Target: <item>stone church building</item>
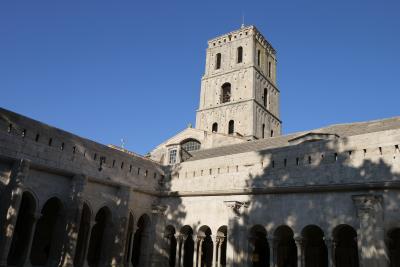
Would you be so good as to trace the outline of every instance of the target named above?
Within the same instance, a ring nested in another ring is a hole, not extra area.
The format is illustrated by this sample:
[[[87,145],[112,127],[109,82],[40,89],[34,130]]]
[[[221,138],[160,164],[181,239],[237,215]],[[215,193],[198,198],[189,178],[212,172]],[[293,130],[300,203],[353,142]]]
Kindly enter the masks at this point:
[[[205,71],[202,80],[195,128],[189,127],[158,146],[145,157],[115,146],[105,146],[4,109],[0,110],[0,266],[62,266],[221,267],[400,267],[400,117],[368,122],[335,125],[282,136],[282,123],[279,112],[280,92],[276,82],[277,56],[273,47],[253,25],[244,27],[208,41]]]

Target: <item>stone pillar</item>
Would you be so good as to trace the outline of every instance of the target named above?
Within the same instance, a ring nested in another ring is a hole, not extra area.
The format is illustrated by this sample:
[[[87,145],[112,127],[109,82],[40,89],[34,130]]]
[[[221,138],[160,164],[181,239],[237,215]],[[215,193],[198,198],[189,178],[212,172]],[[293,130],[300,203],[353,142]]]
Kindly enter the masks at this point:
[[[300,236],[298,236],[294,238],[296,244],[297,252],[297,267],[305,267],[304,262],[304,254],[303,256],[304,249],[304,245],[303,238]]]
[[[38,221],[41,217],[42,214],[40,213],[36,213],[32,214],[32,216],[33,221],[31,231],[29,237],[28,245],[26,250],[24,254],[25,254],[24,263],[22,266],[26,266],[26,265],[30,266],[30,257],[33,241],[35,234],[36,230],[36,226]]]
[[[4,267],[7,266],[7,259],[13,236],[23,192],[24,190],[24,184],[25,180],[29,173],[30,165],[30,161],[24,159],[14,162],[12,169],[9,182],[5,188],[4,191],[0,197],[1,202],[0,203],[0,267]]]
[[[167,206],[157,203],[153,203],[152,208],[153,222],[152,226],[153,230],[152,232],[154,236],[153,237],[150,242],[152,246],[148,248],[151,249],[151,253],[150,266],[153,267],[161,267],[168,266],[168,253],[166,250],[164,243],[164,235],[166,226],[166,222],[165,213]]]
[[[198,238],[195,238],[194,245],[193,261],[193,267],[196,267],[197,266],[198,254],[198,245],[199,241]]]
[[[331,238],[329,237],[324,237],[324,241],[327,248],[328,265],[328,267],[334,267],[333,250],[333,242]]]
[[[202,258],[203,254],[202,247],[204,241],[204,237],[198,237],[198,253],[197,257],[198,261],[197,262],[197,267],[202,267]]]
[[[130,187],[126,186],[120,186],[118,189],[118,196],[115,202],[116,208],[114,216],[119,219],[114,221],[114,230],[111,235],[113,239],[111,244],[113,244],[111,250],[112,251],[111,255],[111,266],[123,266],[124,262],[127,227],[129,215],[130,190]]]
[[[359,237],[358,240],[358,245],[360,252],[360,265],[363,267],[385,267],[389,266],[389,261],[385,243],[384,240],[384,234],[382,196],[370,194],[366,194],[364,195],[356,195],[352,196],[353,201],[356,208],[360,226],[358,232]]]
[[[218,260],[217,253],[217,245],[218,247],[217,238],[219,237],[215,236],[214,235],[213,242],[213,249],[212,260],[212,264],[211,266],[215,267],[216,265],[216,261]]]
[[[249,204],[248,202],[230,201],[224,201],[225,205],[229,208],[230,212],[229,219],[227,237],[227,266],[238,267],[240,266],[247,267],[247,254],[244,248],[246,242],[247,230],[246,226],[248,225],[247,220],[247,214],[244,214]]]
[[[66,216],[67,220],[63,247],[62,251],[62,255],[61,266],[66,267],[73,267],[73,264],[77,242],[80,224],[83,206],[83,200],[82,195],[87,184],[87,177],[83,175],[75,175],[72,179],[72,183],[70,195],[69,200],[69,205],[66,209]]]

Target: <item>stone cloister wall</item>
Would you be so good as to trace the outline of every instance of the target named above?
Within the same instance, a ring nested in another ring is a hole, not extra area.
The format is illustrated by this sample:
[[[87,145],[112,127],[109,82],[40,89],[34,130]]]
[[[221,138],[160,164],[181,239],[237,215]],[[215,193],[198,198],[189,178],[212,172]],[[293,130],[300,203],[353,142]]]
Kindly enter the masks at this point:
[[[280,226],[289,226],[298,247],[298,256],[303,251],[305,238],[303,233],[307,226],[317,226],[323,231],[325,243],[329,252],[330,266],[334,266],[333,247],[335,243],[334,231],[345,224],[357,231],[358,255],[361,266],[389,266],[389,253],[387,247],[390,231],[400,227],[400,204],[399,200],[400,178],[400,130],[394,129],[340,138],[330,141],[308,142],[295,145],[241,153],[237,150],[239,146],[232,146],[232,154],[225,147],[226,154],[221,155],[218,149],[203,153],[209,156],[196,160],[196,154],[193,159],[175,166],[167,183],[168,190],[161,202],[169,207],[165,224],[173,226],[179,238],[181,228],[187,225],[193,229],[193,239],[196,240],[201,227],[207,226],[211,229],[213,241],[217,239],[217,229],[227,225],[227,248],[228,266],[251,266],[250,231],[252,227],[259,225],[265,229],[273,256],[275,233]],[[304,258],[299,256],[298,266],[305,266]],[[271,264],[276,264],[275,259],[270,257]]]
[[[27,221],[33,221],[33,223],[21,228],[28,228],[24,250],[15,255],[23,257],[17,260],[19,265],[30,266],[30,254],[35,237],[35,230],[43,217],[46,205],[56,198],[61,207],[56,214],[57,224],[53,233],[47,266],[72,266],[76,250],[83,206],[88,206],[90,211],[89,234],[98,221],[97,215],[103,207],[110,212],[106,225],[101,248],[102,252],[100,263],[106,266],[120,266],[126,262],[126,253],[131,254],[126,243],[129,238],[126,231],[129,215],[133,214],[133,234],[137,230],[139,218],[143,215],[149,219],[146,231],[146,245],[142,241],[141,260],[142,267],[149,264],[154,238],[154,217],[158,209],[155,195],[164,176],[162,168],[156,163],[129,152],[105,146],[2,109],[0,109],[0,228],[0,266],[8,266],[7,261],[13,241],[21,202],[26,192],[33,198],[32,208],[27,215]],[[86,241],[87,245],[83,252],[88,254],[90,234]],[[86,259],[82,266],[88,266]]]

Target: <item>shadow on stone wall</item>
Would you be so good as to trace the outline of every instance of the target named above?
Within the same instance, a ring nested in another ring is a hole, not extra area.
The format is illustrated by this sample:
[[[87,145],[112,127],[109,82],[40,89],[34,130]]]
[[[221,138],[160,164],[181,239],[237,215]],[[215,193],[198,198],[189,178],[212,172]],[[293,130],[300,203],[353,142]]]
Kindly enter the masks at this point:
[[[261,174],[254,176],[250,174],[246,182],[250,192],[249,203],[237,203],[236,211],[237,215],[229,223],[231,231],[228,241],[235,251],[236,257],[232,266],[275,266],[279,267],[308,266],[328,266],[328,258],[336,262],[337,266],[359,266],[358,261],[362,261],[364,266],[387,266],[388,257],[392,257],[392,266],[399,266],[400,242],[399,235],[394,234],[390,235],[391,227],[400,227],[400,217],[387,216],[388,213],[398,214],[400,199],[398,192],[400,174],[393,172],[390,163],[400,164],[398,147],[385,147],[372,150],[348,151],[341,151],[341,147],[346,146],[347,140],[343,137],[342,143],[321,141],[307,144],[303,143],[295,146],[286,155],[277,148],[258,152],[262,161],[268,163]],[[385,222],[383,217],[384,213],[385,208]]]

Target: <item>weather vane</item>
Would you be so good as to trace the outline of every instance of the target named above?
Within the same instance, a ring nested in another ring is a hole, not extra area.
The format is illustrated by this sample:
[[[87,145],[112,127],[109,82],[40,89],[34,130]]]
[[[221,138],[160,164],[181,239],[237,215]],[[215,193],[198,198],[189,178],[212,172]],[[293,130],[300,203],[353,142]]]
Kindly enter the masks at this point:
[[[123,138],[121,138],[121,147],[124,148],[125,144],[125,142]]]
[[[242,15],[242,21],[241,28],[244,28],[245,24],[245,16],[243,12]]]

